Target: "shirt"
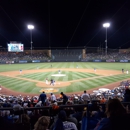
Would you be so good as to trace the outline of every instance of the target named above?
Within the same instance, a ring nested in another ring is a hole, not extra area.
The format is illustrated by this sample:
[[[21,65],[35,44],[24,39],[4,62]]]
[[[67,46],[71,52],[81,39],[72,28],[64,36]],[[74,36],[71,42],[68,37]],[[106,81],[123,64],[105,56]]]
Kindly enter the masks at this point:
[[[56,97],[53,93],[53,95],[51,95],[51,101],[56,101]]]
[[[83,93],[85,94],[82,94],[81,98],[84,100],[88,100],[89,99],[89,95],[87,93]]]
[[[71,129],[75,130],[78,130],[75,124],[71,122],[66,121],[64,122],[63,123],[64,130],[73,130]]]

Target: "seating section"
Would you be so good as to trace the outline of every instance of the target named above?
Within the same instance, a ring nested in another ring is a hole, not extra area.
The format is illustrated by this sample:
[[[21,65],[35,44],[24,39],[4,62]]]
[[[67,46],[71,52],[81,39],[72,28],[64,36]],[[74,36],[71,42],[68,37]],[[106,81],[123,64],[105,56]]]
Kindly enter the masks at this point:
[[[52,56],[52,60],[55,61],[67,61],[65,62],[69,61],[73,61],[71,62],[76,61],[80,61],[82,56],[82,50],[80,49],[65,49],[61,50],[52,50],[51,52]]]
[[[115,52],[117,53],[114,52],[110,52],[112,53],[108,53],[107,55],[104,53],[87,53],[85,58],[81,60],[84,60],[82,61],[89,60],[96,60],[94,59],[99,60],[109,60],[109,59],[113,60],[111,59],[116,60],[130,60],[130,53],[123,53]]]
[[[26,61],[39,60],[44,61],[45,60],[46,61],[50,59],[50,57],[45,53],[32,53],[32,56],[31,54],[23,53],[25,52],[19,53],[15,53],[1,52],[0,55],[0,62],[3,63],[9,61],[13,61],[17,62],[21,60],[28,60]]]

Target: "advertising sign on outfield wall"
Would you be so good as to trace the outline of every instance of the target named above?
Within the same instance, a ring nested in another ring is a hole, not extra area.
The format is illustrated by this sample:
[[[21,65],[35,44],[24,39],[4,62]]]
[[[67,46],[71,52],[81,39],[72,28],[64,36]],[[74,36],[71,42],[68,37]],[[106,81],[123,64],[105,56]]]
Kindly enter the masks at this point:
[[[39,60],[32,60],[33,63],[39,63],[41,61]]]
[[[20,60],[22,61],[19,61],[19,63],[26,63],[28,62],[24,60]]]
[[[116,61],[112,59],[108,59],[108,60],[105,61],[107,62],[114,62]]]
[[[85,59],[80,60],[83,62],[89,62],[89,60]]]
[[[120,62],[128,62],[128,60],[120,60]]]
[[[13,64],[15,62],[13,61],[6,61],[6,64]]]
[[[93,60],[93,62],[103,62],[100,60]]]

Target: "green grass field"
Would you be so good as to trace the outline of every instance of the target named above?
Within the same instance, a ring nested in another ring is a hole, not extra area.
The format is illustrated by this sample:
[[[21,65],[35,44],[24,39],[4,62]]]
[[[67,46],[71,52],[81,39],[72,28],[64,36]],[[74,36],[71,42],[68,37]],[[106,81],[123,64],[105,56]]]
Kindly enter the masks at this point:
[[[51,76],[52,74],[56,74],[59,72],[57,71],[59,68],[61,71],[61,73],[67,75],[63,77],[53,77],[53,78],[56,82],[70,82],[72,83],[68,86],[61,87],[58,88],[59,92],[56,93],[58,93],[62,91],[66,93],[69,92],[74,92],[86,90],[97,87],[123,80],[130,78],[130,74],[126,74],[110,75],[103,77],[99,74],[89,72],[87,73],[85,72],[71,71],[71,69],[76,69],[77,64],[79,68],[76,70],[81,69],[85,69],[83,70],[92,69],[96,68],[98,72],[98,70],[116,70],[121,72],[121,69],[128,70],[130,71],[130,63],[106,63],[78,62],[57,62],[53,63],[40,63],[20,64],[15,64],[7,65],[9,64],[0,65],[0,84],[5,87],[12,90],[19,92],[30,93],[34,93],[38,94],[39,92],[42,88],[37,86],[36,83],[37,82],[45,82],[45,78],[46,80],[47,76],[50,80],[52,78]],[[15,77],[8,76],[12,70],[18,72],[18,75]],[[19,74],[19,70],[22,69],[22,73],[27,70],[32,70],[32,73],[27,73],[23,75],[24,74]],[[47,72],[40,72],[40,70],[50,70]],[[2,75],[3,72],[7,72],[9,74],[7,75]],[[33,73],[33,71],[37,69],[37,67],[39,71]],[[69,71],[64,70],[65,68],[69,69]],[[53,87],[49,85],[48,87],[52,88]],[[75,80],[77,80],[76,82],[72,82]],[[30,80],[35,80],[34,82]],[[80,79],[84,79],[85,80],[80,80]],[[52,64],[52,69],[51,67]],[[53,69],[58,69],[56,70]]]

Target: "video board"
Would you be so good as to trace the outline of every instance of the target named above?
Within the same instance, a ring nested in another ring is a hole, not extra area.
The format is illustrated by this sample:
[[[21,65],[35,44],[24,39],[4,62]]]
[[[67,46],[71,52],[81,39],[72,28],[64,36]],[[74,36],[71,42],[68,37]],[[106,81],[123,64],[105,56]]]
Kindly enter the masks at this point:
[[[20,43],[11,43],[7,44],[8,48],[8,52],[23,52],[24,50],[24,45]]]

